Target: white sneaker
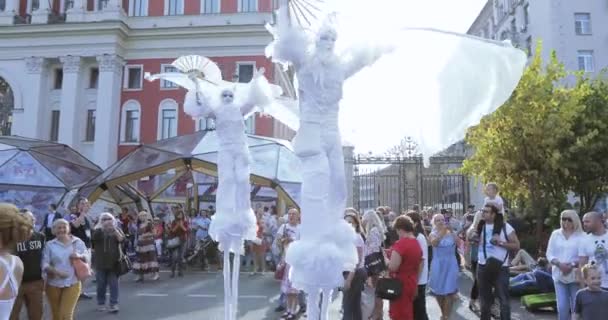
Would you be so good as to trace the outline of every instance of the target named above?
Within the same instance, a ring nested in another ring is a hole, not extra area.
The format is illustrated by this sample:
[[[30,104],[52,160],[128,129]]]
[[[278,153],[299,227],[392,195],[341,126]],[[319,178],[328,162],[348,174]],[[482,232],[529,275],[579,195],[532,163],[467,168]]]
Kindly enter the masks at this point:
[[[120,310],[119,309],[118,305],[113,305],[109,307],[108,312],[112,313],[116,313]]]
[[[96,309],[96,311],[100,312],[104,312],[108,310],[107,309],[105,305],[99,305]]]

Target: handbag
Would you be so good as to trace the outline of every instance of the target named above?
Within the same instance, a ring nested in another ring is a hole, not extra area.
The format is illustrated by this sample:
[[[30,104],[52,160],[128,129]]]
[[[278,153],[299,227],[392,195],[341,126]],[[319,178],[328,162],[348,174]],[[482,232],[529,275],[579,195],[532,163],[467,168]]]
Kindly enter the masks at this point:
[[[375,293],[377,297],[386,300],[393,300],[397,299],[401,296],[403,288],[402,282],[397,279],[393,278],[380,278],[377,282]]]
[[[173,249],[179,247],[181,243],[181,239],[178,237],[173,237],[167,241],[167,248],[169,249]]]
[[[75,271],[75,274],[78,280],[83,281],[87,279],[92,276],[92,272],[91,268],[88,263],[80,259],[71,259],[72,261],[72,265]]]
[[[127,274],[131,271],[132,267],[132,263],[128,256],[124,254],[120,244],[118,245],[119,253],[119,258],[117,262],[116,269],[117,275],[120,276]]]
[[[286,264],[283,262],[281,263],[279,263],[274,274],[275,281],[276,280],[282,280],[284,279],[285,271]]]
[[[382,272],[386,270],[386,265],[384,256],[382,252],[375,252],[366,256],[364,260],[364,265],[369,275],[378,275],[382,273]]]

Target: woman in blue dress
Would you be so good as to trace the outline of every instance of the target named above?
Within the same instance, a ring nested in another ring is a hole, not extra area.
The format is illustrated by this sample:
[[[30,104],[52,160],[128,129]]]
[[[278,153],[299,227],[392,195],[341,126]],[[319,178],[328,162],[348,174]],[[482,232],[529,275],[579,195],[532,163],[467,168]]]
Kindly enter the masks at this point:
[[[457,260],[455,255],[456,241],[456,235],[445,223],[445,219],[442,214],[438,214],[433,217],[433,230],[430,235],[430,241],[433,248],[433,259],[431,262],[429,285],[431,292],[436,298],[442,314],[441,320],[445,320],[449,319],[458,289],[458,283],[459,269]]]

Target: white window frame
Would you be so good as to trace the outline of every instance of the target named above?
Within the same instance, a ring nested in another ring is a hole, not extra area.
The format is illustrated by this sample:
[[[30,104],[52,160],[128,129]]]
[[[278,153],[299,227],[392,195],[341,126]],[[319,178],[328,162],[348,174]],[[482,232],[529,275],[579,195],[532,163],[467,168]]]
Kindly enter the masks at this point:
[[[128,15],[132,17],[143,17],[148,16],[149,12],[148,0],[130,0],[129,2]],[[142,2],[141,3],[141,7],[144,14],[145,13],[144,15],[135,15],[135,3],[138,1]]]
[[[139,91],[143,90],[143,86],[144,84],[143,80],[144,70],[143,64],[132,64],[128,65],[125,65],[123,75],[123,90],[126,91]],[[133,68],[137,68],[141,69],[140,76],[140,88],[130,88],[128,87],[129,83],[129,69],[135,69]]]
[[[160,82],[159,80],[160,90],[175,90],[179,89],[179,86],[169,81],[163,80],[161,78]],[[176,69],[175,73],[176,72],[179,72],[177,68],[170,64],[161,64],[161,73],[164,73],[168,71],[164,70],[168,67],[171,67]]]
[[[237,0],[238,6],[238,10],[236,10],[240,13],[246,13],[259,12],[259,1],[257,0]],[[243,1],[255,1],[255,10],[243,11],[243,9],[242,7]]]
[[[592,30],[591,13],[580,12],[574,14],[575,26],[575,34],[578,35],[590,35],[592,34]],[[583,16],[587,18],[589,18],[585,20],[583,19],[578,19]],[[578,26],[580,23],[580,31],[579,33]],[[585,30],[585,26],[587,27]]]
[[[245,120],[245,125],[246,129],[245,132],[249,134],[255,134],[255,128],[256,120],[255,122],[256,115],[254,114]],[[255,73],[257,67],[255,61],[239,61],[237,62],[236,63],[235,73],[239,78],[239,83],[240,81],[240,66],[249,65],[253,66],[253,72]]]
[[[592,50],[578,50],[577,53],[577,66],[579,71],[583,71],[588,73],[590,72],[594,72],[595,70],[594,51]],[[581,69],[581,59],[586,59],[583,61],[584,67],[584,69]]]
[[[195,131],[207,130],[210,125],[213,128],[215,128],[215,120],[212,118],[197,118],[199,119],[194,119],[195,123]],[[203,123],[205,124],[203,127]]]
[[[208,0],[201,0],[200,3],[200,13],[203,14],[220,14],[221,12],[221,5],[222,1],[220,0],[209,0],[212,1],[216,1],[217,3],[217,12],[206,12],[205,9],[205,2]]]
[[[158,119],[157,130],[157,140],[161,140],[171,138],[179,135],[178,129],[179,127],[179,104],[173,99],[168,98],[161,101],[159,105]],[[163,138],[163,110],[175,110],[175,135]]]
[[[174,1],[179,1],[181,2],[181,6],[180,11],[175,13],[176,14],[171,14],[171,16],[175,16],[184,15],[185,7],[185,0],[173,0]],[[164,16],[169,16],[169,2],[172,1],[172,0],[165,0],[164,3]]]
[[[120,143],[122,145],[138,145],[141,140],[141,128],[142,118],[141,107],[140,103],[136,100],[130,99],[123,104],[121,112]],[[137,111],[139,115],[138,127],[133,129],[136,133],[136,141],[126,141],[126,131],[127,111]]]

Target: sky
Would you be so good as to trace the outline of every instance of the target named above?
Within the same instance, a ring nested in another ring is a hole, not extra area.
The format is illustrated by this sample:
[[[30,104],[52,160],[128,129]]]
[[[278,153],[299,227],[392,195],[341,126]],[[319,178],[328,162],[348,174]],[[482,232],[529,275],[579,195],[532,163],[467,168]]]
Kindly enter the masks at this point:
[[[414,24],[419,24],[427,26],[431,26],[440,29],[458,32],[465,33],[471,25],[487,1],[488,0],[402,0],[405,4],[407,12],[404,18],[413,21]]]

